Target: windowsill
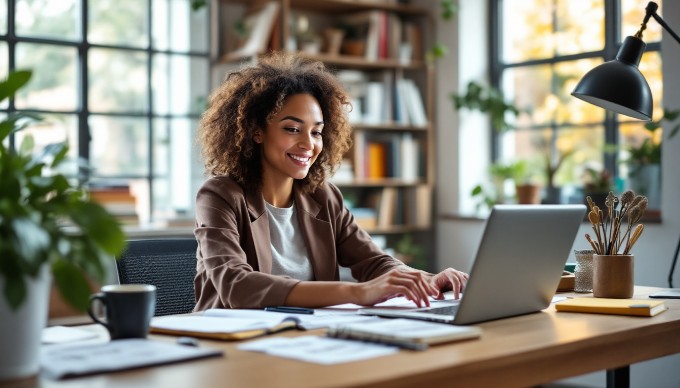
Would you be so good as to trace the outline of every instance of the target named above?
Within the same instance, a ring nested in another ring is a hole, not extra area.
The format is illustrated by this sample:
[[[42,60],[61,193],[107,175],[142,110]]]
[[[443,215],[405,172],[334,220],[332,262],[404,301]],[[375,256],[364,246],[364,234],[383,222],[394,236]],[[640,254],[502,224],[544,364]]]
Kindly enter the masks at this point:
[[[122,228],[128,239],[154,238],[161,237],[159,238],[178,237],[192,237],[194,229],[195,228],[186,226],[172,227],[146,226],[130,225],[126,225]]]
[[[449,213],[444,213],[439,215],[438,219],[445,221],[483,221],[487,219],[489,215],[473,214]],[[640,223],[651,224],[662,224],[663,222],[661,212],[660,210],[647,210],[644,216],[641,218]],[[588,220],[584,218],[584,223],[588,223]]]

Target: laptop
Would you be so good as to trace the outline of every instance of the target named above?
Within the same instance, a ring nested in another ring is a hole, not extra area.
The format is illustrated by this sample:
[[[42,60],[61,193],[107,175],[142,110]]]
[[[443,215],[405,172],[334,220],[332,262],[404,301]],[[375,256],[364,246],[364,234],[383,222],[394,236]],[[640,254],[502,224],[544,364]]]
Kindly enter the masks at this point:
[[[398,318],[410,318],[461,325],[486,321],[537,312],[549,306],[558,286],[564,266],[586,212],[585,205],[495,205],[487,220],[482,238],[475,257],[468,282],[460,300],[432,301],[430,307],[421,308],[409,307],[393,307],[367,308],[359,310],[359,314]]]

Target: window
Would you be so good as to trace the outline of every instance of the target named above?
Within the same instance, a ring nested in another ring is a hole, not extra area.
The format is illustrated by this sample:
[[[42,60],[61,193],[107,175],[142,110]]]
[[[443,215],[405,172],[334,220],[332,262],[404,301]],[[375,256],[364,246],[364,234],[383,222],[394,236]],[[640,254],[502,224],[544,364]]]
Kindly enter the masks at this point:
[[[556,202],[583,202],[584,171],[589,167],[599,171],[605,169],[613,175],[611,188],[618,192],[630,186],[631,170],[625,162],[629,157],[629,148],[640,144],[651,135],[644,127],[644,123],[624,116],[616,115],[572,97],[571,93],[582,76],[596,65],[614,58],[624,38],[635,33],[639,28],[645,14],[646,2],[630,0],[604,0],[582,1],[556,0],[534,0],[528,1],[496,0],[492,3],[492,13],[497,29],[492,35],[492,84],[502,90],[505,96],[523,111],[516,119],[515,130],[495,134],[493,151],[495,160],[525,160],[536,169],[535,177],[546,187],[549,164],[554,168],[562,161],[554,175],[553,186],[562,189],[555,198],[547,198]],[[661,60],[660,51],[661,26],[651,19],[642,38],[648,46],[639,67],[650,85],[654,102],[654,121],[663,116]],[[660,209],[660,201],[650,197],[650,209]],[[650,141],[658,144],[661,139],[657,132]],[[655,186],[659,190],[660,179]]]
[[[17,133],[11,141],[18,145],[25,134],[32,134],[38,147],[57,141],[68,141],[72,157],[86,159],[93,168],[90,178],[93,186],[129,190],[133,198],[132,209],[125,210],[117,204],[105,203],[114,213],[119,212],[121,219],[144,223],[180,217],[193,212],[193,197],[202,179],[202,168],[193,139],[199,116],[204,108],[210,85],[209,30],[209,9],[192,10],[190,0],[138,0],[134,1],[100,0],[0,0],[0,77],[4,78],[13,69],[32,69],[34,77],[9,105],[0,106],[0,116],[13,111],[38,112],[45,120],[38,125]]]

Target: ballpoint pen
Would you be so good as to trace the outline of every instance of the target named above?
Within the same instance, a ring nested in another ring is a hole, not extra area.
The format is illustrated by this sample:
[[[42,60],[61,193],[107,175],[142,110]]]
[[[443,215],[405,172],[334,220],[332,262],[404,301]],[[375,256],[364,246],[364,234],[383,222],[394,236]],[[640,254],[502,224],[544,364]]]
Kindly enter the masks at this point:
[[[314,309],[308,308],[297,307],[281,306],[274,306],[272,307],[265,307],[264,311],[275,312],[285,313],[302,314],[314,314]]]

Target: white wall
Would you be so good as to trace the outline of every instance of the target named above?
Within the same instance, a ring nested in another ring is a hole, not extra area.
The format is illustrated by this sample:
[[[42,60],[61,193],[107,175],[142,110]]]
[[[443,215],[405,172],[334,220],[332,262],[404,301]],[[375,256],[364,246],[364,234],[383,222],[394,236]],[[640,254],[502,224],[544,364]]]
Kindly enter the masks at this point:
[[[448,96],[451,91],[459,91],[471,80],[483,79],[488,71],[488,14],[485,3],[474,0],[460,0],[457,21],[439,24],[437,30],[438,38],[449,46],[450,54],[437,65],[437,158],[437,244],[436,251],[438,268],[450,267],[469,271],[484,225],[484,220],[442,218],[443,215],[455,214],[469,207],[469,188],[463,182],[477,181],[476,177],[485,173],[489,157],[488,127],[477,117],[464,113],[456,114]],[[673,253],[680,237],[680,181],[680,134],[669,140],[667,129],[664,133],[663,154],[662,223],[645,225],[645,232],[635,247],[635,282],[640,285],[667,287],[667,278]],[[631,386],[663,387],[680,386],[680,374],[676,371],[680,363],[680,354],[633,365],[631,372]],[[680,55],[680,45],[666,32],[662,44],[664,80],[664,107],[680,108]],[[666,1],[660,16],[676,31],[680,33],[680,18],[671,18],[670,15],[680,15],[680,1]],[[569,382],[593,386],[605,386],[604,373],[600,372],[572,379]],[[578,249],[588,248],[584,235],[591,228],[584,223],[573,248]],[[680,288],[680,268],[676,268],[673,285]],[[438,2],[432,7],[438,16]],[[568,261],[575,261],[572,253]]]

